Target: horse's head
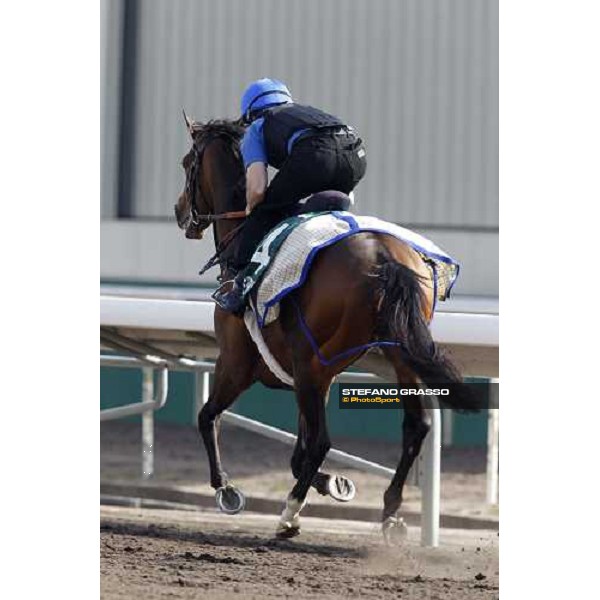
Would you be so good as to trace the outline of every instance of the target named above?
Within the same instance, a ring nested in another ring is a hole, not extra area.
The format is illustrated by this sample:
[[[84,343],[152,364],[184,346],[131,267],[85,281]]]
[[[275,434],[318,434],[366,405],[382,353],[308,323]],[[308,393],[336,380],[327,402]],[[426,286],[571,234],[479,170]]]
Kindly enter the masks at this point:
[[[192,139],[192,147],[184,157],[181,163],[185,171],[186,179],[184,189],[174,207],[175,214],[179,228],[185,231],[186,239],[201,239],[204,231],[211,223],[210,216],[223,212],[242,209],[244,204],[243,183],[244,172],[239,152],[239,142],[244,130],[237,122],[223,121],[210,121],[205,124],[190,120],[184,112],[186,126]]]

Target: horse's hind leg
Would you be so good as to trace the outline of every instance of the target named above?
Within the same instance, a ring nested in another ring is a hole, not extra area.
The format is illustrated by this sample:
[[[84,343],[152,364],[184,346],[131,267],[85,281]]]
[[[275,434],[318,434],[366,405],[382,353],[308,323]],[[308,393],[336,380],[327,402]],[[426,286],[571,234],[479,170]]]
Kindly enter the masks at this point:
[[[429,430],[430,426],[426,419],[425,412],[417,397],[408,396],[404,406],[402,455],[393,478],[384,494],[384,506],[382,516],[382,529],[385,540],[390,543],[393,537],[403,536],[406,532],[405,524],[397,516],[402,503],[402,495],[407,476],[416,458],[419,454],[423,441]],[[393,365],[397,375],[399,383],[410,384],[420,383],[418,377],[410,370],[402,364],[397,349],[390,348],[383,351]]]
[[[301,510],[304,505],[308,491],[331,445],[327,429],[325,409],[325,396],[329,387],[330,381],[325,385],[319,385],[308,379],[298,378],[295,387],[299,409],[305,430],[305,449],[295,448],[297,480],[289,495],[276,532],[277,537],[287,538],[295,536],[300,532],[299,515]]]
[[[340,475],[332,475],[319,470],[313,479],[312,486],[320,495],[328,496],[340,502],[348,502],[354,498],[356,492],[356,488],[352,480]],[[291,468],[293,476],[297,479],[300,477],[303,463],[306,455],[306,429],[304,419],[300,414],[298,426],[298,436],[291,460]]]

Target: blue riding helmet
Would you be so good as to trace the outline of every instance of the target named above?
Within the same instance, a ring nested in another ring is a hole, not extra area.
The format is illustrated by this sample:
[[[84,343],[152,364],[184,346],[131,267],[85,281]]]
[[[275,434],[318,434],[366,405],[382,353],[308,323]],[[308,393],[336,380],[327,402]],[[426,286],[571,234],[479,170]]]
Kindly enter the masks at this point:
[[[250,84],[244,93],[241,100],[241,113],[243,121],[247,123],[251,122],[253,114],[264,108],[271,106],[292,102],[293,100],[290,92],[285,84],[277,80],[267,78],[263,78]]]

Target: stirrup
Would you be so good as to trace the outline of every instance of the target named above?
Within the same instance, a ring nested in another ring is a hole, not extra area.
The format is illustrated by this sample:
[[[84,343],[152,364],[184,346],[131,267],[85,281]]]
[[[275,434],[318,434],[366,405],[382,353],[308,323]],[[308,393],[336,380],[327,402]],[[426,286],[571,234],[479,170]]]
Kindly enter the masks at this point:
[[[243,292],[240,288],[237,291],[238,296],[235,303],[232,303],[232,295],[236,289],[239,286],[234,279],[222,283],[211,296],[217,305],[227,312],[228,312],[237,316],[243,316],[245,309],[245,302],[243,296]],[[224,291],[223,288],[231,282],[232,286],[228,291]]]
[[[223,288],[229,284],[235,285],[235,276],[234,278],[226,281],[221,282],[220,284],[211,296],[214,299],[216,299],[215,296],[220,296],[227,293],[228,292],[223,291]]]
[[[215,291],[211,294],[211,298],[218,304],[223,308],[222,303],[223,299],[226,295],[235,285],[235,278],[223,282],[219,285]],[[231,284],[231,288],[227,291],[223,289],[229,284]]]

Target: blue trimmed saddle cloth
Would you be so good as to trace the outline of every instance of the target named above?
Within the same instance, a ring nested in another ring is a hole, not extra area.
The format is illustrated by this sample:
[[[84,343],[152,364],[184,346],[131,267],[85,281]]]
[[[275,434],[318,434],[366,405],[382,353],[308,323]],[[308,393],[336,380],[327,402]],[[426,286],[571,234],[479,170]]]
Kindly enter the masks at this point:
[[[279,314],[279,302],[289,293],[303,284],[307,278],[312,262],[319,251],[349,236],[363,232],[374,232],[392,235],[407,244],[420,254],[432,271],[436,301],[447,299],[459,273],[460,265],[443,250],[423,236],[410,230],[374,217],[358,216],[346,211],[329,211],[302,214],[285,219],[265,237],[254,253],[243,284],[244,296],[250,295],[251,305],[261,328],[275,320]]]

